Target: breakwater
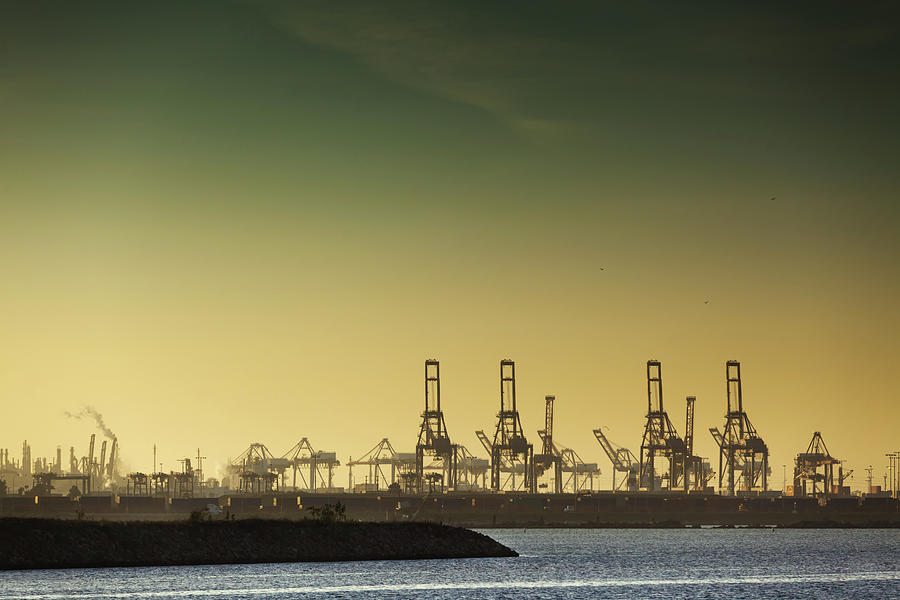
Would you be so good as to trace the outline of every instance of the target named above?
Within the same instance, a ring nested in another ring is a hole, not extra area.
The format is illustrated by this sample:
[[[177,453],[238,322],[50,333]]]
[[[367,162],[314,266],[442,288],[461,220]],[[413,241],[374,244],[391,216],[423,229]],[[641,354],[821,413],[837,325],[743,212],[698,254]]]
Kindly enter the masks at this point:
[[[347,519],[365,522],[433,522],[472,528],[510,527],[626,527],[679,525],[690,526],[794,526],[801,523],[826,522],[858,527],[900,526],[900,500],[886,497],[834,497],[826,501],[777,495],[734,497],[703,494],[668,494],[595,492],[591,494],[498,494],[461,492],[416,496],[383,491],[363,494],[288,493],[268,495],[233,495],[216,498],[168,498],[141,496],[84,496],[77,500],[61,497],[0,496],[0,516],[76,518],[80,515],[96,520],[186,520],[191,512],[208,510],[210,506],[222,514],[213,517],[288,519],[294,520],[313,519],[317,510],[340,503],[345,509]]]
[[[373,523],[301,521],[258,519],[198,522],[101,522],[77,520],[0,518],[0,569],[69,568],[328,561],[453,558],[514,557],[517,553],[482,534],[469,530],[429,523]]]

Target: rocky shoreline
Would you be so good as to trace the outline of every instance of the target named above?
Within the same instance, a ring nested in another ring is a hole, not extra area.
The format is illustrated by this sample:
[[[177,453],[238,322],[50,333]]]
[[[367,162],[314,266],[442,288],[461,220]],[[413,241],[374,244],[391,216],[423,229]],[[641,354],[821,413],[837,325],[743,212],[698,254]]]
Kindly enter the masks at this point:
[[[231,521],[181,522],[118,522],[7,518],[0,520],[0,569],[81,568],[253,563],[385,560],[498,557],[516,557],[517,553],[487,536],[471,530],[429,523],[379,523],[299,521],[255,519]]]

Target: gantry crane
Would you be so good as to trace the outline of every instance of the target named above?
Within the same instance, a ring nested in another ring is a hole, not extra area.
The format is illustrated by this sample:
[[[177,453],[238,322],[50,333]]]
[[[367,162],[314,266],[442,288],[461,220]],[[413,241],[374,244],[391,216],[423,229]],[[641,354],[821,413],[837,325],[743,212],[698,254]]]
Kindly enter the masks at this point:
[[[798,454],[795,459],[793,486],[794,496],[809,496],[826,498],[839,492],[845,477],[842,470],[841,461],[831,456],[819,431],[815,431],[805,453]],[[838,486],[834,484],[834,465],[838,465]],[[811,489],[807,490],[807,483],[811,483]]]
[[[703,490],[714,475],[712,469],[704,462],[703,458],[694,454],[694,407],[697,397],[687,396],[686,402],[685,455],[685,468],[684,487],[685,491],[692,490]]]
[[[456,445],[457,482],[456,489],[486,489],[486,478],[487,474],[490,470],[490,464],[489,460],[478,458],[471,454],[464,445]],[[488,454],[490,457],[490,450]]]
[[[487,453],[488,457],[493,457],[493,445],[490,439],[483,430],[476,430],[475,435]],[[514,468],[512,463],[506,455],[500,455],[501,465],[501,471],[505,473],[513,473]],[[489,466],[488,470],[490,470],[490,460],[489,462]]]
[[[728,360],[726,364],[726,387],[727,405],[726,420],[724,431],[720,433],[717,428],[711,428],[710,432],[719,446],[719,467],[718,476],[720,493],[727,484],[726,495],[734,495],[736,490],[735,472],[740,472],[740,487],[747,492],[756,489],[767,490],[768,462],[768,448],[751,423],[743,409],[740,361]]]
[[[560,455],[555,450],[553,439],[553,415],[555,396],[548,394],[545,398],[545,428],[537,432],[542,441],[542,453],[534,455],[534,463],[535,477],[539,477],[548,469],[553,468],[554,493],[561,494],[563,489],[562,462]],[[542,487],[547,486],[542,483]]]
[[[285,459],[275,457],[263,443],[251,443],[249,447],[232,462],[228,470],[239,478],[239,490],[243,493],[270,493],[284,487],[284,474],[290,463]],[[162,479],[157,484],[159,485]]]
[[[490,457],[493,453],[492,447],[492,443],[483,430],[476,430],[475,434],[478,439]]]
[[[425,404],[416,451],[416,485],[418,493],[424,493],[426,469],[434,474],[438,468],[442,490],[445,486],[455,490],[457,478],[457,457],[456,446],[451,443],[447,430],[441,406],[440,383],[440,369],[438,360],[425,360]],[[433,457],[432,463],[426,465],[425,460],[426,456]]]
[[[292,470],[292,487],[296,490],[306,490],[312,492],[323,489],[328,490],[333,489],[333,481],[334,469],[341,464],[334,452],[315,451],[308,439],[304,437],[283,455],[282,459],[287,461]]]
[[[697,398],[693,396],[688,396],[686,399],[686,424],[684,441],[686,451],[689,456],[693,454],[694,420],[694,406]]]
[[[516,396],[515,363],[511,360],[505,359],[500,362],[500,408],[497,425],[491,448],[491,488],[497,492],[507,483],[511,483],[511,489],[517,489],[516,474],[522,474],[522,489],[531,493],[536,492],[533,463],[533,446],[527,442],[517,409]],[[506,461],[511,465],[511,473],[506,483],[501,480],[501,468]]]
[[[685,462],[685,443],[678,435],[664,408],[661,363],[651,359],[647,364],[647,386],[648,410],[641,448],[640,465],[640,486],[652,492],[657,489],[657,457],[666,458],[669,467],[658,477],[663,483],[662,487],[671,490],[676,489],[683,478]]]
[[[585,463],[574,449],[567,447],[559,448],[553,437],[553,412],[555,396],[545,396],[545,428],[537,432],[542,441],[542,453],[534,456],[535,474],[536,478],[541,467],[547,468],[552,465],[554,469],[554,493],[561,493],[570,488],[572,493],[578,493],[586,488],[592,490],[594,476],[600,473],[597,463]],[[564,473],[568,473],[568,477],[564,477]]]
[[[193,497],[195,475],[191,460],[188,456],[178,461],[182,464],[182,472],[173,472],[169,474],[170,479],[173,484],[172,493],[174,498],[188,498]]]
[[[594,429],[593,433],[613,465],[613,491],[619,491],[624,485],[628,491],[638,491],[639,462],[636,456],[629,450],[613,443],[602,433],[602,428]],[[616,484],[616,472],[624,474],[622,479]]]
[[[594,477],[600,475],[600,470],[597,463],[585,463],[574,449],[566,447],[558,450],[561,464],[561,472],[568,473],[568,477],[562,482],[562,490],[571,489],[571,492],[576,494],[583,491],[593,491]]]
[[[415,454],[397,453],[387,438],[383,439],[360,458],[355,460],[351,458],[347,464],[349,468],[349,480],[350,490],[354,489],[353,466],[369,466],[366,484],[373,490],[387,489],[397,481],[399,475],[407,475],[415,472]],[[390,466],[390,476],[386,476],[383,467]]]

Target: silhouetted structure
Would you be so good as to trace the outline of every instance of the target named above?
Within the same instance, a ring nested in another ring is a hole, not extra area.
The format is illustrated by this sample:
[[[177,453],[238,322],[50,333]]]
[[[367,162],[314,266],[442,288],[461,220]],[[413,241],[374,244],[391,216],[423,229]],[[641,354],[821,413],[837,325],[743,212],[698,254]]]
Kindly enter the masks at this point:
[[[439,360],[425,360],[425,390],[424,399],[425,405],[416,450],[416,481],[418,492],[423,493],[425,488],[426,472],[435,473],[435,469],[439,470],[441,489],[445,487],[455,490],[457,482],[457,447],[452,444],[448,434],[441,405]],[[431,457],[431,464],[426,464],[426,457]],[[439,480],[433,477],[431,481],[435,482]]]
[[[647,364],[647,380],[648,410],[641,448],[640,467],[640,486],[650,491],[661,489],[675,489],[683,478],[685,462],[685,443],[678,435],[664,408],[661,366],[660,361],[650,360]],[[657,457],[667,459],[668,468],[657,476],[656,461]]]
[[[313,492],[320,489],[329,490],[333,489],[333,481],[334,469],[341,464],[334,452],[316,451],[311,445],[308,439],[304,437],[283,455],[282,459],[286,460],[292,471],[292,487],[296,490],[301,490]]]
[[[613,482],[612,486],[614,491],[618,491],[624,486],[627,491],[637,492],[639,487],[638,482],[640,468],[640,464],[637,457],[628,449],[617,445],[610,441],[603,433],[601,427],[592,431],[614,467],[613,476]],[[623,473],[623,476],[617,485],[615,473]]]
[[[553,416],[555,396],[548,394],[545,398],[545,428],[537,432],[542,441],[542,450],[540,454],[534,455],[534,470],[536,478],[541,477],[546,470],[553,468],[554,493],[558,494],[562,493],[563,484],[562,469],[562,460],[555,450],[553,442]]]
[[[726,362],[726,384],[727,408],[724,432],[720,433],[717,428],[709,429],[720,449],[718,478],[720,493],[726,484],[727,495],[735,495],[735,473],[739,472],[743,491],[767,490],[768,460],[768,449],[764,441],[760,438],[743,409],[740,362],[731,360]]]
[[[229,471],[237,476],[239,480],[238,490],[244,493],[270,493],[279,489],[278,482],[280,478],[283,488],[284,480],[284,474],[290,464],[286,459],[274,457],[267,447],[261,443],[253,443],[229,466]]]
[[[508,358],[500,362],[500,409],[497,426],[491,448],[491,488],[496,491],[506,487],[506,483],[510,483],[513,490],[517,489],[516,475],[521,473],[522,489],[535,493],[535,482],[533,466],[533,446],[527,442],[517,409],[516,398],[515,363]],[[511,469],[510,476],[505,483],[501,477],[501,468],[505,464]]]
[[[707,484],[715,474],[709,464],[701,457],[694,454],[694,409],[697,398],[689,395],[686,399],[686,423],[684,440],[685,444],[685,455],[686,456],[684,486],[685,491],[694,490],[698,491],[706,489]]]
[[[802,497],[809,496],[826,498],[832,495],[840,494],[844,478],[841,461],[831,456],[819,431],[815,431],[806,452],[798,454],[795,459],[793,483],[793,495]],[[838,485],[834,483],[834,465],[838,465]],[[806,489],[809,483],[810,488]]]
[[[173,498],[191,498],[194,494],[194,486],[195,474],[192,466],[191,459],[186,457],[180,460],[182,464],[182,471],[170,473],[170,477],[173,484]]]
[[[456,490],[483,490],[487,489],[486,475],[490,470],[490,461],[488,460],[476,457],[469,452],[465,446],[457,445],[456,447],[457,477]]]
[[[491,441],[483,430],[476,430],[475,434],[485,450],[488,456],[491,457],[489,470],[493,471],[493,445]],[[513,466],[510,460],[505,456],[501,454],[500,457],[500,470],[504,473],[513,473]]]
[[[131,496],[150,496],[150,478],[147,474],[140,472],[134,472],[127,475],[126,484],[126,495]]]
[[[585,463],[574,449],[566,447],[559,448],[553,438],[553,411],[555,400],[555,396],[545,396],[545,429],[538,431],[543,443],[542,453],[534,456],[534,473],[536,478],[542,465],[554,466],[554,493],[562,493],[567,490],[574,494],[586,489],[593,490],[593,477],[600,474],[599,466],[595,463]],[[566,478],[563,473],[568,474]]]
[[[387,438],[383,439],[359,459],[348,461],[350,486],[352,491],[375,491],[387,489],[398,481],[402,483],[405,491],[413,491],[415,487],[415,453],[397,453]],[[353,477],[353,466],[368,466],[368,476],[364,484],[355,484]],[[390,467],[389,478],[384,471],[385,465]]]

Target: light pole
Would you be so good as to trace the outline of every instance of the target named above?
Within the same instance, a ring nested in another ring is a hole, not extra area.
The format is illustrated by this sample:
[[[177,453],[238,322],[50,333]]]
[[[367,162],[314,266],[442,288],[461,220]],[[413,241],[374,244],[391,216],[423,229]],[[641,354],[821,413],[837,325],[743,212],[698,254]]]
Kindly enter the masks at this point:
[[[890,489],[891,497],[894,498],[898,496],[898,491],[900,491],[900,473],[899,465],[900,467],[900,450],[884,455],[889,458],[888,473],[890,484]]]
[[[889,458],[889,465],[887,466],[887,470],[886,481],[889,477],[890,483],[889,489],[892,499],[894,495],[894,477],[893,473],[894,461],[894,456],[891,452],[884,455]]]
[[[900,451],[896,451],[892,453],[892,457],[892,497],[900,497]]]

